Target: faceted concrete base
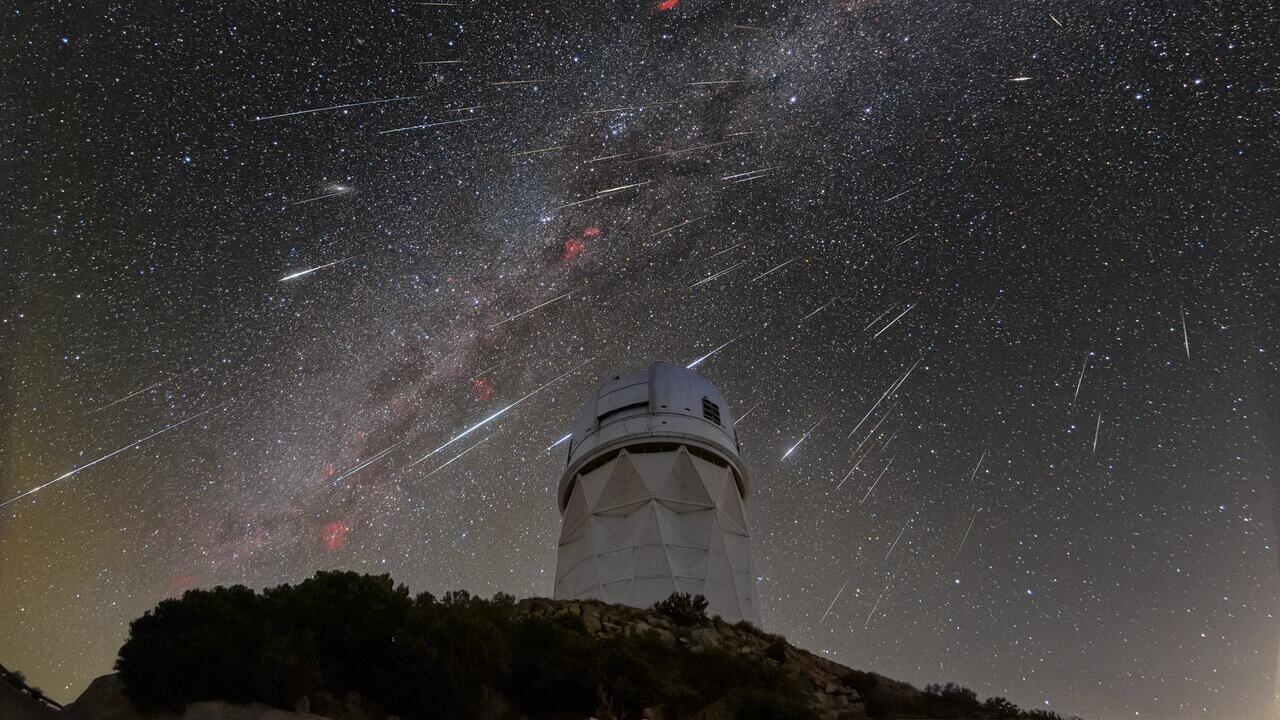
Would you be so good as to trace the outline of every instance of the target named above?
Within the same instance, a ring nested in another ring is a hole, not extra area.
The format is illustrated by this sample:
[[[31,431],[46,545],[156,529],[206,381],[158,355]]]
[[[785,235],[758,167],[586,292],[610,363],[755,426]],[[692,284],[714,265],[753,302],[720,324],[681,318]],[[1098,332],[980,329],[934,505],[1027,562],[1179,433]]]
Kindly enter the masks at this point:
[[[594,598],[635,607],[647,607],[677,591],[704,595],[709,602],[708,613],[732,622],[745,619],[759,625],[747,522],[739,488],[730,469],[691,454],[687,446],[666,444],[656,451],[622,451],[606,463],[577,476],[565,508],[559,544],[555,598]]]

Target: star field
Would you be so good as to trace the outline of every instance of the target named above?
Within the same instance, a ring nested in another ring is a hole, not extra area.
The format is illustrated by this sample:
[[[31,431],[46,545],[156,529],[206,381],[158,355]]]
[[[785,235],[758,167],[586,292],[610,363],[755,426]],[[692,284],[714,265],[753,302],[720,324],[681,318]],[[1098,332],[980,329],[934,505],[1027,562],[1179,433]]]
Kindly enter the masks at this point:
[[[643,3],[211,3],[158,9],[132,3],[8,7],[2,29],[6,212],[0,342],[0,660],[65,702],[110,668],[131,618],[192,586],[294,582],[326,567],[390,574],[414,590],[550,595],[559,525],[555,494],[573,412],[604,378],[661,360],[694,364],[731,399],[753,487],[748,501],[764,626],[844,664],[920,684],[950,680],[1021,705],[1090,717],[1267,718],[1280,711],[1279,295],[1275,4],[847,1],[764,4],[667,0]]]

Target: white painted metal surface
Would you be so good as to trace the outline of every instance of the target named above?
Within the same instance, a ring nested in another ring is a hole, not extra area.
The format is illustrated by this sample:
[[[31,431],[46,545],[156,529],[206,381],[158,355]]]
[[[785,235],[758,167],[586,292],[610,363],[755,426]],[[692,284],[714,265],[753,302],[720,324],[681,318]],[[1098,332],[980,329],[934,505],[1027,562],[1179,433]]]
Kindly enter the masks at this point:
[[[556,598],[593,598],[645,608],[677,591],[706,596],[710,613],[732,622],[744,619],[759,623],[745,503],[749,479],[740,459],[731,410],[721,393],[700,374],[676,365],[656,362],[643,373],[611,377],[579,410],[572,433],[566,470],[560,481],[558,497],[563,519],[557,559],[555,594]]]

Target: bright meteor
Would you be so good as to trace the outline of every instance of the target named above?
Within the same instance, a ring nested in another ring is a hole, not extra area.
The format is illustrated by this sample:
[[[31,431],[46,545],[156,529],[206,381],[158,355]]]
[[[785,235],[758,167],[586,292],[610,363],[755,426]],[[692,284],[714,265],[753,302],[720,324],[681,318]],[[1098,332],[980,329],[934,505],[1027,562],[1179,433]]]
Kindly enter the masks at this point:
[[[279,279],[278,282],[284,282],[298,278],[332,266],[363,256],[366,252],[361,254],[355,255],[340,259],[318,266],[292,273]]]
[[[212,408],[165,427],[130,444],[111,452],[18,495],[0,503],[1,508],[29,496],[63,480],[70,478],[88,468],[140,445],[153,438],[182,426],[212,411]]]
[[[590,360],[586,360],[510,404],[502,408],[458,434],[440,446],[423,456],[413,463],[415,465],[436,454],[500,417],[523,402],[576,371],[585,365]]]

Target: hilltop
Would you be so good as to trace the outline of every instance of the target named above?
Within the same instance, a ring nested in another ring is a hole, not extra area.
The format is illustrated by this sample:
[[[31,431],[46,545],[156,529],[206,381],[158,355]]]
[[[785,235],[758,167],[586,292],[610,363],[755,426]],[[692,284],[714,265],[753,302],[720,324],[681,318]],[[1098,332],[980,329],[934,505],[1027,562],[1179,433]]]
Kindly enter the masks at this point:
[[[705,615],[705,600],[678,595],[647,610],[588,600],[477,598],[465,592],[412,596],[388,577],[324,571],[296,586],[284,585],[257,593],[242,586],[189,591],[181,599],[167,600],[135,621],[117,662],[117,674],[101,677],[61,712],[42,707],[31,719],[90,720],[405,720],[493,718],[508,720],[647,719],[654,720],[861,720],[865,718],[1015,718],[1061,720],[1053,712],[1021,710],[999,697],[980,701],[972,691],[950,684],[922,689],[872,673],[853,670],[803,650],[746,623],[729,624]]]

